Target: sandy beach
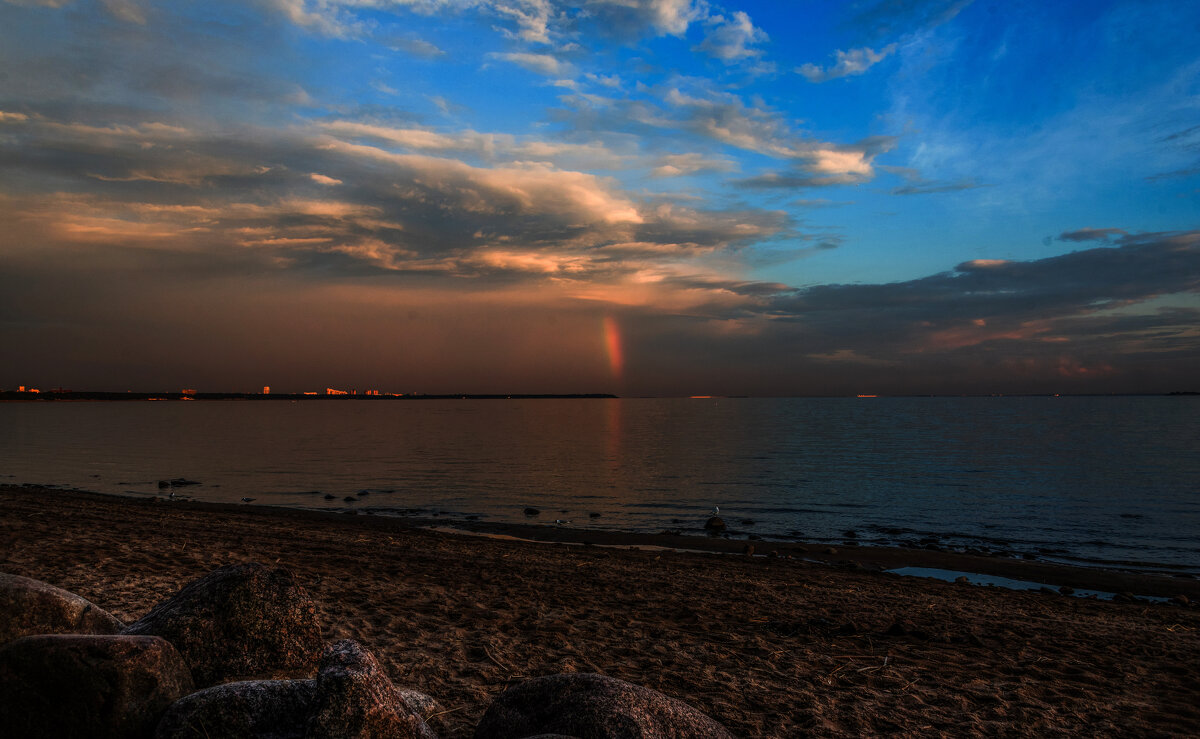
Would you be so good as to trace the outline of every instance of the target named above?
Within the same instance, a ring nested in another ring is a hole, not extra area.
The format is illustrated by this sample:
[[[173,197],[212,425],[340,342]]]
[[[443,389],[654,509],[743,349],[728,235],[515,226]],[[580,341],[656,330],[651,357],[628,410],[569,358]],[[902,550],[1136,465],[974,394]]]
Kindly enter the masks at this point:
[[[1194,736],[1200,734],[1200,610],[1200,582],[1190,577],[1150,576],[927,551],[845,548],[837,552],[758,543],[759,554],[775,550],[781,557],[745,556],[740,542],[572,533],[541,526],[512,527],[485,537],[422,529],[412,521],[241,506],[128,499],[39,488],[0,486],[0,571],[36,578],[80,594],[126,621],[133,621],[186,583],[224,564],[253,561],[289,567],[321,608],[327,639],[355,638],[374,652],[397,685],[432,694],[444,709],[431,723],[442,737],[468,737],[493,696],[522,678],[569,671],[602,673],[654,688],[692,704],[739,735],[768,737],[891,734],[931,736]],[[903,577],[878,571],[905,565],[983,572],[1061,585],[1177,599],[1173,602],[1109,602]],[[537,538],[567,539],[574,543],[524,541]],[[700,553],[656,547],[708,548]]]

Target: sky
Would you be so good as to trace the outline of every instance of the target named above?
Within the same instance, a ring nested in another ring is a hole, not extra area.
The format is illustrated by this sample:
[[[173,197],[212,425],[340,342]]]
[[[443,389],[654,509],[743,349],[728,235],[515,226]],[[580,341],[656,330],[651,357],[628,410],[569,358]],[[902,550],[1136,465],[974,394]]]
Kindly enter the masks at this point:
[[[763,395],[1159,392],[1200,389],[1200,3],[1173,1],[894,0],[762,2],[662,0],[0,0],[0,390],[22,385],[90,390],[308,391],[332,388],[430,393],[614,393],[622,395]]]

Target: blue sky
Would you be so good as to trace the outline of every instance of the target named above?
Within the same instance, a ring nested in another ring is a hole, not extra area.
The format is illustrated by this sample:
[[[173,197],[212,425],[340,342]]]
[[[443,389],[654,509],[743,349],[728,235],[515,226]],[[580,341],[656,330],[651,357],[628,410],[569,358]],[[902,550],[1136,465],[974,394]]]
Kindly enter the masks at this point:
[[[1186,2],[995,2],[960,0],[717,3],[700,0],[259,0],[255,2],[143,2],[139,0],[0,0],[0,308],[0,342],[13,351],[0,385],[40,384],[104,390],[129,386],[308,389],[332,384],[409,391],[808,394],[871,392],[1094,392],[1188,390],[1200,362],[1200,8]]]

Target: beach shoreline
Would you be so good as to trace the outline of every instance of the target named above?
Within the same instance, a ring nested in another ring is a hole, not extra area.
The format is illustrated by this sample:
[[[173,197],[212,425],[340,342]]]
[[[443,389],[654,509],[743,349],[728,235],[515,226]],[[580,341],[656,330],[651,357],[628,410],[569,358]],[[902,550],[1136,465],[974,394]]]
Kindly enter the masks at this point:
[[[293,569],[322,611],[327,639],[355,638],[374,651],[397,684],[430,693],[448,710],[435,727],[441,736],[467,736],[493,696],[519,679],[563,671],[602,672],[684,699],[743,736],[849,736],[867,733],[1043,735],[1057,733],[1181,736],[1200,733],[1200,711],[1193,705],[1200,653],[1200,612],[1181,603],[1200,601],[1200,583],[1194,578],[1062,566],[1051,563],[916,549],[838,547],[757,541],[756,557],[742,554],[747,541],[670,535],[626,534],[531,524],[472,524],[473,535],[429,529],[440,522],[243,505],[130,498],[75,491],[0,485],[0,570],[42,580],[78,593],[129,622],[197,576],[232,562],[255,561]],[[981,573],[1075,588],[1177,599],[1162,603],[1116,603],[904,577],[882,571],[907,566]]]
[[[914,568],[981,575],[1069,588],[1167,599],[1181,595],[1200,602],[1200,577],[1183,567],[1172,573],[1166,565],[1141,565],[1134,563],[1097,564],[1088,566],[1050,560],[957,551],[942,547],[902,547],[850,542],[815,542],[760,538],[701,536],[667,530],[655,533],[563,526],[530,520],[524,523],[409,516],[376,515],[352,509],[337,512],[287,506],[225,503],[182,498],[130,496],[54,486],[0,484],[0,490],[10,489],[32,491],[37,495],[83,496],[182,506],[198,511],[290,518],[309,521],[338,521],[382,531],[423,530],[539,544],[559,544],[718,554],[746,554],[749,545],[755,557],[779,557],[874,571]]]

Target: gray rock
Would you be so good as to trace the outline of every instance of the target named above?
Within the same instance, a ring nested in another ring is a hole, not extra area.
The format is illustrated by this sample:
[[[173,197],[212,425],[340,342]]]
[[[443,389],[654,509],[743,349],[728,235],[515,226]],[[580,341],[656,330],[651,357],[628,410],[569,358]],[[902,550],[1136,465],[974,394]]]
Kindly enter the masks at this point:
[[[34,634],[69,633],[80,634],[113,634],[119,632],[124,626],[120,620],[82,597],[40,581],[0,572],[0,645],[23,636]]]
[[[232,739],[303,739],[316,692],[316,680],[298,680],[233,682],[211,687],[186,696],[172,704],[160,721],[155,734],[156,739],[209,739],[217,737]]]
[[[306,738],[311,739],[436,739],[436,735],[419,714],[412,711],[372,655],[353,640],[344,640],[328,646],[322,656],[316,682],[317,692]]]
[[[437,701],[423,693],[396,689],[370,654],[351,640],[334,644],[326,650],[317,679],[272,681],[242,681],[215,686],[187,696],[172,705],[158,726],[156,739],[202,739],[209,737],[272,739],[311,739],[341,737],[416,738],[431,739],[435,736],[421,717],[437,711]]]
[[[705,529],[710,532],[720,532],[726,530],[726,524],[719,516],[711,516],[704,524]]]
[[[441,710],[440,704],[432,697],[424,693],[418,691],[407,689],[397,689],[397,694],[401,702],[413,713],[425,718]]]
[[[7,739],[74,737],[129,739],[151,736],[161,715],[173,702],[193,689],[190,670],[172,644],[158,637],[106,635],[36,635],[19,638],[0,649],[0,730]]]
[[[307,677],[311,675],[320,655],[322,638],[315,605],[298,583],[294,575],[286,569],[270,569],[256,562],[225,566],[186,586],[176,595],[161,603],[122,633],[161,636],[174,644],[191,666],[196,685],[207,686],[238,679],[262,677]]]
[[[560,674],[527,680],[509,689],[496,698],[476,728],[475,739],[519,739],[540,734],[561,734],[587,739],[732,739],[732,735],[721,725],[689,705],[654,690],[597,674]]]

